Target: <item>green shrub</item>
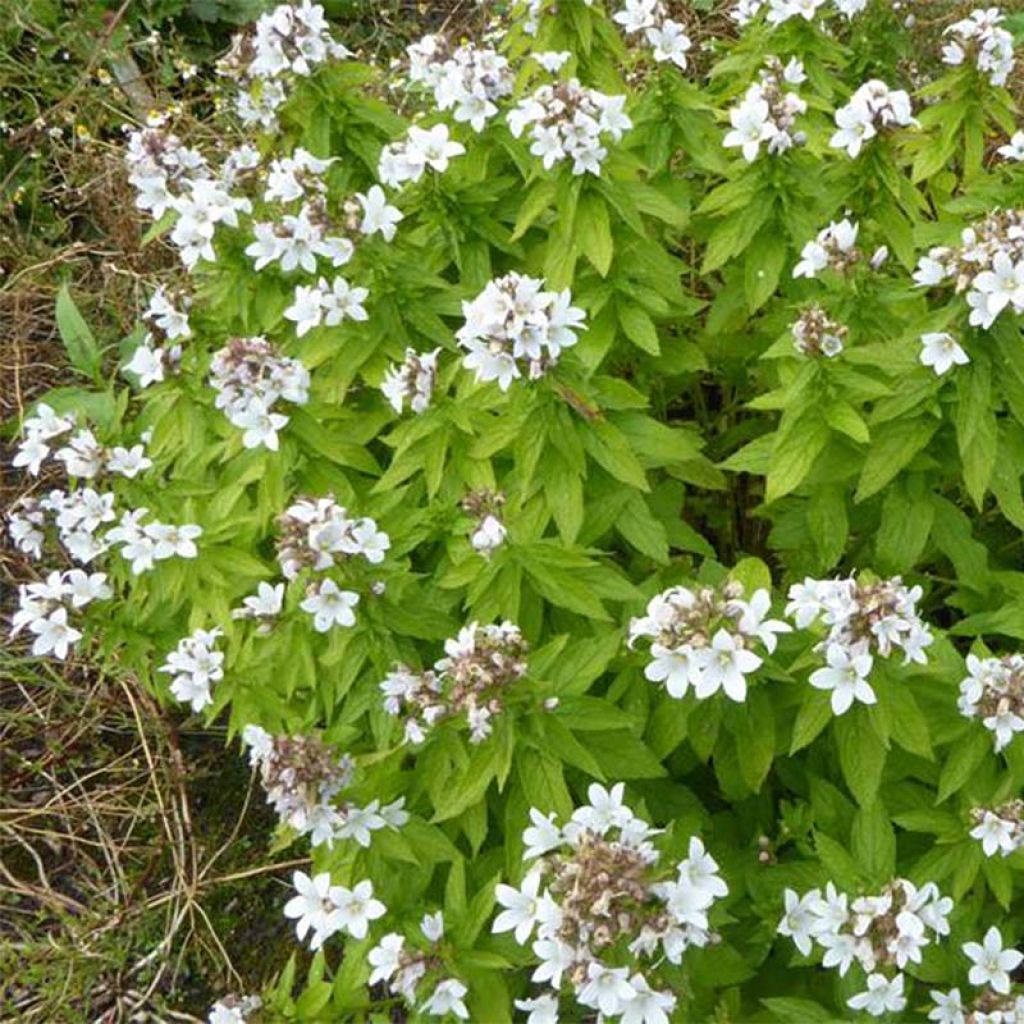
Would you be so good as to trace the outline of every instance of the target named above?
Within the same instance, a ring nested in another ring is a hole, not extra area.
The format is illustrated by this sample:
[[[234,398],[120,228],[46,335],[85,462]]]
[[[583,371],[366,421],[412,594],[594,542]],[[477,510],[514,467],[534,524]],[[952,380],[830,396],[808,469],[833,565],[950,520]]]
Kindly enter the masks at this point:
[[[351,61],[312,7],[276,8],[219,65],[238,89],[221,148],[189,150],[161,118],[131,136],[127,160],[154,243],[174,246],[185,270],[159,291],[117,354],[131,391],[64,292],[57,313],[70,358],[92,386],[59,391],[28,421],[18,465],[64,464],[70,489],[24,503],[10,517],[17,542],[50,566],[61,550],[84,564],[24,590],[14,627],[60,658],[78,641],[209,720],[223,714],[243,741],[281,820],[280,843],[312,841],[314,868],[283,907],[314,954],[299,981],[297,960],[262,994],[269,1019],[511,1018],[590,1020],[827,1020],[857,1012],[908,1019],[1016,1019],[1022,820],[1024,667],[1012,644],[1024,634],[1024,576],[1018,568],[1024,438],[1024,187],[1012,94],[1012,35],[991,16],[918,32],[914,6],[859,2],[740,4],[736,36],[663,4],[527,3],[475,44],[435,37],[410,48],[406,67],[385,71]]]

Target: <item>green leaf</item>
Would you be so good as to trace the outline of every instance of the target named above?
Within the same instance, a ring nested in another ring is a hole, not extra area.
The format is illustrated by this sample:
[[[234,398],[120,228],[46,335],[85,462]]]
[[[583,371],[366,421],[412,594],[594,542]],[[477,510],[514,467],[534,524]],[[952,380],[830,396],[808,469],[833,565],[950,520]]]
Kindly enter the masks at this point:
[[[887,750],[869,720],[864,708],[855,706],[851,710],[835,719],[833,730],[838,749],[840,764],[844,778],[850,791],[862,807],[869,807],[877,797],[886,760]]]
[[[564,781],[563,770],[559,761],[544,752],[526,749],[519,751],[516,761],[517,774],[528,805],[546,813],[554,810],[564,821],[571,817],[574,805]]]
[[[602,277],[607,276],[613,259],[614,246],[607,208],[602,199],[590,193],[582,198],[578,208],[575,228],[579,244],[583,254]]]
[[[816,408],[803,412],[785,433],[780,432],[773,447],[766,491],[766,500],[772,502],[795,490],[806,478],[818,456],[827,444],[830,433]]]
[[[761,1004],[779,1020],[785,1024],[832,1024],[843,1019],[837,1017],[818,1003],[808,999],[792,997],[773,997],[760,999]]]
[[[854,816],[851,839],[852,853],[874,882],[881,885],[889,881],[896,871],[896,838],[890,823],[888,813],[880,801],[875,801],[871,806],[860,808]]]
[[[67,285],[63,284],[58,292],[55,315],[58,330],[72,366],[94,379],[98,378],[101,365],[101,354],[95,338],[71,297]]]
[[[939,420],[919,418],[894,422],[886,425],[885,429],[877,431],[866,457],[854,498],[857,503],[875,494],[898,475],[928,443],[938,427]]]
[[[919,497],[912,497],[903,486],[895,485],[887,490],[882,509],[881,524],[875,536],[877,567],[880,571],[891,573],[909,571],[918,561],[928,540],[936,511],[926,494]]]
[[[621,328],[628,338],[640,349],[654,356],[660,355],[660,345],[657,330],[649,314],[639,306],[627,301],[619,301],[617,305],[618,318]]]
[[[952,750],[948,753],[940,774],[936,803],[941,803],[960,790],[968,781],[992,750],[992,742],[988,732],[980,728],[972,729],[963,739],[954,744]]]
[[[825,728],[833,718],[829,694],[820,690],[815,690],[806,696],[802,702],[794,724],[790,750],[791,755],[810,745]]]
[[[849,533],[847,510],[847,495],[845,490],[837,487],[829,487],[815,490],[807,504],[806,510],[807,524],[814,547],[818,554],[818,564],[821,570],[830,569],[841,559]]]

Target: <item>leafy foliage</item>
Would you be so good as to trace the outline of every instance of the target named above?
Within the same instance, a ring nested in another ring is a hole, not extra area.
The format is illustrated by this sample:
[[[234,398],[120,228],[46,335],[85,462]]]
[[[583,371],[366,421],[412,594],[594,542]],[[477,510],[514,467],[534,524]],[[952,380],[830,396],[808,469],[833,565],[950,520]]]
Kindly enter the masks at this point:
[[[114,597],[75,619],[98,656],[130,669],[167,700],[161,666],[197,678],[191,654],[218,652],[196,711],[277,737],[314,735],[353,757],[352,806],[405,803],[363,843],[346,836],[314,847],[314,867],[344,889],[369,878],[389,928],[414,944],[422,915],[443,910],[444,932],[428,949],[434,996],[411,999],[413,1013],[509,1020],[540,954],[491,929],[498,883],[520,882],[531,809],[564,822],[619,781],[673,864],[699,835],[729,888],[683,957],[655,968],[680,1020],[825,1020],[866,1008],[864,963],[841,973],[812,970],[778,929],[792,893],[833,885],[854,900],[900,880],[950,896],[949,933],[899,965],[909,1001],[880,1009],[924,1020],[926,992],[966,984],[968,961],[955,952],[998,922],[1008,945],[1019,938],[1021,849],[988,857],[976,832],[984,810],[1013,808],[1024,782],[1018,726],[988,722],[1021,706],[1020,666],[1011,656],[986,675],[975,666],[1024,637],[1024,575],[1019,568],[1024,440],[1023,289],[981,324],[960,292],[983,281],[914,280],[919,256],[974,245],[965,228],[1013,248],[1013,211],[1024,205],[1024,172],[995,151],[1016,128],[1013,96],[970,62],[944,68],[890,4],[876,0],[854,18],[756,20],[683,70],[626,33],[599,4],[569,0],[511,19],[500,45],[512,78],[479,128],[441,109],[412,125],[386,101],[387,73],[340,57],[292,79],[250,166],[237,165],[209,252],[182,229],[199,200],[157,211],[151,238],[170,237],[191,271],[187,335],[150,306],[156,340],[141,328],[115,353],[146,390],[130,395],[64,290],[56,314],[71,362],[100,385],[49,396],[56,416],[76,411],[105,452],[145,440],[150,469],[109,478],[118,513],[144,508],[155,522],[200,526],[194,558],[183,545],[148,569],[112,551],[103,562]],[[299,215],[248,169],[306,150],[304,188],[356,242],[343,276],[369,292],[334,321],[328,256],[288,271],[278,249],[254,270],[254,226]],[[370,937],[348,918],[346,943],[328,942],[302,973],[296,959],[265,995],[269,1011],[291,1020],[384,1019],[399,996],[371,978]],[[602,124],[596,168],[543,157],[540,139],[506,113],[571,76],[623,105],[628,124]],[[805,102],[789,144],[750,158],[722,145],[731,114],[771,57],[803,64],[786,79]],[[462,330],[506,274],[548,290],[545,325],[557,296],[582,314],[557,344],[537,342],[536,309],[517,292],[508,336]],[[240,339],[261,336],[275,349],[260,366],[275,383],[262,413],[285,421],[239,429],[248,410],[224,416],[224,366]],[[834,140],[833,112],[877,78],[912,89],[915,121],[881,115],[855,158]],[[466,338],[534,347],[513,376],[468,369]],[[338,537],[315,542],[291,569],[281,555],[282,536],[317,513]],[[389,180],[380,154],[417,143],[424,124],[445,144]],[[389,185],[397,232],[363,228],[379,178]],[[415,730],[384,703],[382,681],[422,701]],[[946,366],[931,355],[922,337],[944,334],[968,359]],[[395,412],[396,380],[428,397],[421,412]],[[263,584],[281,584],[266,610],[232,615]],[[788,590],[787,628],[770,629],[772,585]],[[351,596],[331,627],[323,581]],[[292,360],[309,371],[308,388],[279,384]],[[921,56],[928,81],[903,81],[907,59]],[[562,50],[568,61],[552,76],[536,56]],[[564,1019],[590,1019],[590,1011],[563,997]],[[440,350],[429,370],[405,360]],[[307,828],[283,824],[282,844]]]

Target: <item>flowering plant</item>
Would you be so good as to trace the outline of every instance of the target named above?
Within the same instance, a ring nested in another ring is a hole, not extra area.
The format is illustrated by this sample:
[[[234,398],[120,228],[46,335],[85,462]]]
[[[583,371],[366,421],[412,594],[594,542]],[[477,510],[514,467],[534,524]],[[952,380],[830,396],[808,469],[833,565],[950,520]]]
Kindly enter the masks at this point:
[[[930,35],[910,4],[877,0],[738,0],[725,34],[669,0],[531,0],[482,19],[476,39],[426,36],[386,70],[354,59],[318,4],[302,0],[266,12],[220,63],[223,144],[201,151],[184,143],[164,116],[130,131],[125,156],[151,243],[169,246],[181,266],[158,286],[116,354],[96,340],[63,291],[57,313],[70,358],[93,385],[58,391],[27,412],[14,465],[41,485],[7,513],[10,540],[40,571],[21,591],[11,627],[43,655],[97,658],[136,675],[180,712],[227,723],[232,757],[242,743],[279,818],[279,840],[313,856],[280,905],[314,955],[302,980],[297,957],[244,1012],[294,1020],[446,1019],[501,1020],[826,1020],[858,1014],[944,1021],[1019,1021],[1024,762],[1024,577],[1019,564],[1024,456],[1024,191],[1014,96],[1011,21],[981,9]],[[214,1019],[241,1019],[243,1002],[226,998]]]

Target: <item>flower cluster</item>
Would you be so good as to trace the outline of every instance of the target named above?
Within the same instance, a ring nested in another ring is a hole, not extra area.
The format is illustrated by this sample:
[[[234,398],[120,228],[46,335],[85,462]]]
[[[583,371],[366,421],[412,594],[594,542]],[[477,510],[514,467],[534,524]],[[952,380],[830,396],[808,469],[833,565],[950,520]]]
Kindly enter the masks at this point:
[[[492,491],[487,488],[473,491],[466,495],[461,504],[462,509],[477,520],[477,525],[470,537],[471,546],[486,559],[490,558],[492,552],[503,544],[507,536],[507,530],[501,518],[501,510],[506,501],[505,493]]]
[[[345,278],[339,276],[329,285],[326,279],[321,277],[315,286],[296,286],[293,304],[284,311],[284,317],[295,322],[297,336],[302,337],[310,330],[321,325],[336,326],[348,319],[360,322],[368,320],[368,315],[363,304],[369,293],[365,287],[353,287]]]
[[[762,11],[766,11],[766,19],[769,24],[776,26],[798,16],[808,21],[818,19],[829,0],[738,0],[730,15],[736,23],[742,26],[753,20]],[[867,0],[832,0],[837,11],[849,19],[864,10],[867,5]]]
[[[277,542],[277,556],[286,579],[294,579],[305,568],[321,571],[333,567],[337,561],[359,556],[372,565],[381,564],[390,545],[389,536],[378,529],[374,520],[368,517],[350,518],[345,508],[336,503],[332,495],[315,499],[302,498],[290,506],[277,520],[280,533]]]
[[[558,362],[562,350],[576,344],[578,331],[584,329],[585,312],[571,305],[572,297],[569,288],[558,292],[544,290],[545,281],[512,272],[503,277],[492,280],[473,301],[461,303],[465,323],[456,334],[458,342],[467,353],[463,360],[463,367],[474,370],[478,381],[497,381],[502,391],[507,390],[513,381],[526,374],[531,380],[540,377]]]
[[[445,173],[452,158],[466,154],[465,146],[450,138],[448,126],[442,123],[426,129],[414,125],[410,127],[404,140],[385,146],[381,152],[378,167],[378,178],[388,187],[399,187],[408,182],[418,182],[428,168],[440,173]]]
[[[354,245],[346,235],[332,233],[336,229],[322,198],[314,198],[302,204],[297,213],[288,213],[273,221],[254,221],[252,225],[254,239],[244,251],[253,261],[253,270],[258,271],[276,262],[282,271],[290,272],[300,268],[311,275],[317,272],[318,256],[325,259],[336,269],[349,263],[354,251]]]
[[[289,422],[288,416],[272,410],[278,399],[301,405],[308,401],[309,373],[299,360],[280,355],[272,344],[261,336],[249,338],[232,338],[229,344],[214,354],[210,370],[210,384],[217,392],[215,407],[223,410],[231,423],[244,431],[242,441],[245,448],[253,448],[261,445],[276,452],[279,446],[278,432]]]
[[[412,412],[418,414],[424,412],[430,404],[436,383],[438,357],[441,350],[438,348],[426,353],[420,353],[411,348],[407,348],[404,361],[400,364],[390,366],[380,387],[383,394],[396,413],[401,415],[407,401]]]
[[[1024,313],[1024,210],[995,210],[978,223],[963,230],[959,247],[933,247],[919,262],[913,278],[920,287],[934,287],[952,279],[957,294],[968,288],[967,301],[970,308],[969,323],[987,330],[1004,310],[1011,308],[1018,315]]]
[[[248,198],[232,196],[226,185],[209,177],[187,182],[181,193],[171,201],[172,208],[177,215],[169,240],[178,248],[182,263],[190,271],[202,260],[213,261],[217,258],[212,242],[218,225],[222,223],[230,227],[239,227],[238,213],[252,213],[252,204]]]
[[[112,590],[108,584],[106,574],[100,572],[89,574],[79,569],[73,569],[65,572],[51,571],[45,580],[19,586],[19,607],[12,617],[11,638],[27,627],[33,637],[32,654],[38,656],[50,654],[61,660],[66,658],[71,647],[84,635],[69,623],[69,615],[81,610],[95,600],[106,600],[112,596]]]
[[[862,255],[856,244],[859,228],[857,223],[845,218],[838,222],[832,222],[818,233],[815,239],[806,243],[802,248],[800,260],[793,269],[793,278],[812,278],[826,269],[831,269],[841,273],[861,260]]]
[[[757,644],[770,654],[775,650],[778,634],[792,631],[788,623],[768,618],[772,599],[765,589],[755,591],[748,602],[742,599],[743,587],[735,582],[730,582],[719,588],[705,587],[695,591],[679,585],[655,596],[648,604],[645,615],[630,621],[628,643],[631,648],[641,636],[651,638],[650,652],[652,659],[644,669],[645,677],[652,682],[661,683],[672,697],[683,698],[692,686],[697,700],[703,700],[722,690],[733,701],[744,702],[747,692],[747,676],[762,666],[763,660],[752,648]]]
[[[972,963],[968,976],[969,984],[985,989],[977,995],[972,1005],[965,1005],[959,989],[955,988],[947,992],[933,990],[929,993],[934,1003],[927,1017],[937,1024],[1015,1024],[1024,1019],[1024,993],[1012,991],[1013,980],[1010,975],[1024,962],[1024,954],[1014,948],[1005,948],[1000,930],[994,926],[989,928],[982,943],[970,942],[963,944],[962,951]]]
[[[920,587],[906,588],[899,576],[887,580],[860,583],[853,579],[817,580],[809,578],[790,587],[786,614],[793,616],[798,628],[806,628],[818,619],[828,627],[827,636],[815,649],[824,651],[827,665],[810,674],[810,682],[815,688],[831,692],[831,704],[834,714],[844,714],[855,701],[873,705],[878,698],[867,680],[873,665],[874,656],[889,657],[895,649],[903,649],[905,662],[927,663],[925,649],[933,640],[930,630],[917,613],[916,604],[922,593]]]
[[[322,6],[306,0],[296,3],[282,4],[260,17],[251,29],[235,37],[230,52],[220,65],[219,70],[237,82],[240,88],[236,98],[236,111],[245,124],[258,124],[268,129],[277,125],[276,112],[287,98],[289,79],[293,76],[307,77],[315,67],[331,59],[341,59],[351,55],[345,47],[331,38]]]
[[[993,809],[979,808],[972,809],[971,815],[976,825],[968,834],[981,842],[985,856],[992,857],[998,852],[1004,857],[1008,856],[1024,846],[1024,800],[1018,798],[1007,802]]]
[[[624,6],[613,15],[613,20],[620,25],[627,36],[642,33],[652,50],[655,60],[660,63],[669,62],[684,70],[687,66],[687,52],[692,48],[692,42],[685,32],[685,26],[669,17],[668,5],[662,0],[625,0]]]
[[[438,110],[452,110],[456,122],[469,123],[474,131],[480,132],[498,111],[496,102],[512,93],[513,78],[507,59],[492,49],[479,47],[472,43],[465,43],[454,48],[444,36],[428,34],[406,49],[409,65],[409,79],[412,83],[421,84],[432,91]]]
[[[171,652],[158,671],[172,675],[171,692],[180,702],[189,704],[193,712],[199,712],[212,703],[211,685],[223,679],[224,653],[216,649],[217,641],[223,634],[220,628],[208,630],[197,629],[191,635],[180,640],[175,651]]]
[[[834,358],[844,350],[848,328],[833,320],[820,306],[814,305],[804,310],[799,318],[790,326],[794,348],[799,354],[809,357],[823,356],[827,358]]]
[[[903,90],[892,90],[882,81],[873,79],[860,86],[854,93],[848,104],[838,109],[835,114],[836,131],[830,139],[830,147],[845,150],[851,158],[856,158],[862,149],[863,144],[877,135],[880,127],[917,125],[917,121],[913,118],[909,95]]]
[[[297,894],[284,907],[285,917],[296,920],[296,932],[300,941],[305,940],[307,934],[312,932],[309,945],[312,951],[318,950],[324,942],[338,932],[343,932],[358,940],[366,937],[370,923],[384,915],[387,907],[373,896],[373,886],[370,880],[362,881],[352,888],[332,884],[330,873],[324,872],[311,877],[298,870],[293,876],[293,885]]]
[[[375,799],[363,809],[349,802],[337,806],[332,802],[338,793],[350,783],[354,768],[353,760],[347,755],[338,756],[331,746],[313,736],[273,736],[257,725],[247,725],[243,731],[243,741],[249,748],[250,765],[258,769],[265,792],[281,823],[303,835],[309,835],[314,846],[325,843],[329,846],[337,839],[354,839],[360,846],[369,847],[372,832],[386,827],[399,828],[409,819],[404,809],[404,797],[384,807]]]
[[[406,937],[398,933],[388,933],[368,952],[368,961],[372,969],[368,980],[369,986],[384,985],[391,995],[400,996],[411,1010],[417,1007],[422,1014],[439,1017],[451,1014],[460,1019],[469,1019],[469,1013],[463,999],[468,992],[466,985],[457,979],[446,975],[446,966],[438,945],[444,934],[444,920],[441,912],[425,915],[420,923],[419,935],[406,946]],[[434,977],[432,981],[422,984],[428,973]],[[427,986],[431,990],[429,995],[422,994]]]
[[[102,445],[88,428],[79,429],[68,439],[66,444],[53,451],[49,442],[74,430],[76,423],[74,415],[59,415],[47,403],[38,403],[33,415],[25,419],[23,426],[24,436],[12,461],[13,468],[24,468],[33,476],[38,475],[45,460],[52,455],[53,460],[61,463],[69,476],[91,480],[105,471],[131,479],[152,466],[143,444],[138,444],[129,449],[119,446],[108,448]]]
[[[824,895],[818,888],[800,896],[791,889],[784,890],[785,913],[778,926],[777,933],[790,937],[803,956],[810,956],[815,943],[823,952],[822,967],[835,968],[843,977],[856,962],[867,975],[867,989],[848,1000],[849,1007],[877,1016],[902,1010],[906,1004],[903,972],[908,963],[921,964],[923,949],[951,931],[947,919],[954,901],[942,896],[933,882],[918,888],[908,880],[900,878],[891,882],[878,895],[864,895],[851,899],[828,882]]]
[[[797,115],[806,112],[807,103],[794,92],[785,90],[784,85],[797,85],[806,80],[803,65],[793,57],[784,67],[776,58],[770,58],[767,69],[762,70],[759,81],[750,85],[741,102],[729,111],[731,129],[724,138],[723,145],[728,148],[740,147],[746,160],[751,163],[758,157],[761,144],[765,142],[768,154],[777,155],[805,142],[806,134],[793,130]]]
[[[601,139],[605,134],[617,143],[633,123],[624,110],[626,96],[609,96],[582,85],[576,78],[551,85],[543,85],[509,112],[507,118],[512,135],[519,139],[529,127],[530,153],[541,158],[545,170],[566,159],[572,159],[572,172],[575,176],[587,173],[599,175],[608,151]]]
[[[644,968],[635,966],[643,958],[679,964],[689,946],[702,947],[713,941],[708,914],[714,903],[729,893],[715,862],[698,838],[690,837],[687,856],[668,872],[659,866],[660,854],[650,840],[658,833],[623,804],[623,783],[617,783],[610,791],[595,783],[588,788],[588,804],[577,809],[563,827],[533,808],[530,813],[533,824],[524,831],[525,861],[536,860],[518,888],[499,883],[495,892],[502,909],[491,926],[494,933],[513,932],[517,944],[526,945],[536,930],[531,949],[540,962],[531,979],[550,987],[549,1006],[567,982],[579,1004],[597,1011],[603,1020],[615,1017],[634,1022],[666,1020],[677,1000],[671,992],[654,989]]]
[[[175,557],[190,559],[197,558],[198,551],[195,541],[202,535],[203,529],[195,524],[172,525],[156,520],[146,523],[142,523],[149,513],[145,507],[123,513],[117,526],[107,531],[102,541],[108,546],[114,543],[121,544],[120,553],[122,558],[131,563],[131,571],[135,576],[154,568],[155,562]]]
[[[129,173],[129,181],[136,191],[136,206],[158,220],[174,207],[175,196],[184,191],[193,180],[209,177],[211,173],[205,158],[200,151],[184,145],[176,135],[166,131],[158,124],[151,124],[129,134],[125,160]]]
[[[990,83],[994,86],[1004,86],[1014,66],[1014,39],[1012,34],[999,26],[1005,16],[995,7],[987,9],[974,9],[967,18],[958,21],[946,28],[944,34],[950,36],[950,41],[944,45],[942,52],[943,63],[958,67],[969,57],[973,59],[979,71],[989,76]]]
[[[1015,654],[998,657],[979,658],[972,654],[966,660],[968,675],[960,682],[959,710],[965,717],[981,718],[983,726],[993,733],[995,752],[1000,752],[1010,743],[1018,732],[1024,731],[1024,655]]]
[[[417,672],[403,665],[397,666],[380,684],[386,712],[394,716],[405,715],[405,741],[418,744],[424,741],[427,731],[442,719],[464,716],[469,727],[471,743],[480,743],[492,733],[492,718],[504,709],[508,691],[526,672],[525,654],[528,648],[518,627],[508,620],[498,625],[479,626],[475,621],[461,629],[457,637],[445,641],[445,657],[436,661],[432,670]]]

